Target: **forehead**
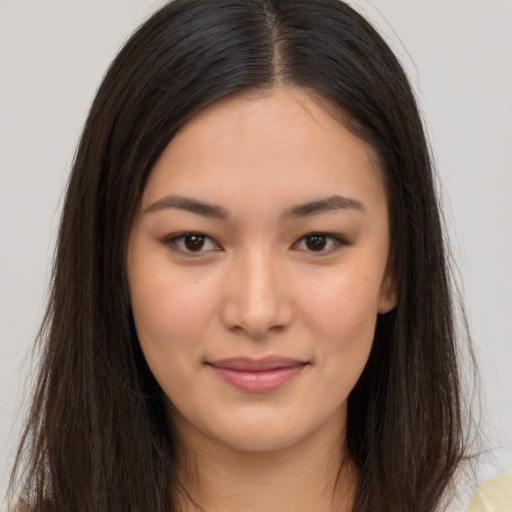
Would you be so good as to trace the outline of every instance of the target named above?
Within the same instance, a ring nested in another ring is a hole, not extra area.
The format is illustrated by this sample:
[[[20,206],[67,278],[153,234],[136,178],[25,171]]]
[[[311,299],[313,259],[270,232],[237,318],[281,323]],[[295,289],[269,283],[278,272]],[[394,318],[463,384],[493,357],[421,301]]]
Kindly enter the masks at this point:
[[[185,124],[168,145],[152,170],[142,198],[143,208],[164,194],[185,195],[209,201],[214,197],[216,201],[224,204],[255,205],[264,202],[267,208],[308,201],[312,196],[325,197],[337,194],[350,197],[380,207],[385,200],[381,176],[372,149],[326,112],[312,96],[302,89],[278,87],[269,91],[240,94],[223,99],[206,108]]]

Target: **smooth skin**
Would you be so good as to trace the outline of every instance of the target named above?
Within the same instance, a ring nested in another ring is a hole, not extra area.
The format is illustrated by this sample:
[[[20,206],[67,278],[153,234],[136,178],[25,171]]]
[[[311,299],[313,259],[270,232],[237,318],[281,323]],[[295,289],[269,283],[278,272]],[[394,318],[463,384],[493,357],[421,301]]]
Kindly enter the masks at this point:
[[[389,312],[397,301],[392,272],[388,269],[389,231],[386,192],[372,149],[329,115],[308,91],[280,85],[269,91],[239,94],[214,103],[190,120],[169,143],[149,176],[129,241],[127,268],[132,309],[139,339],[147,363],[168,399],[168,412],[183,444],[182,477],[189,493],[207,512],[252,511],[349,511],[357,475],[349,459],[343,458],[348,396],[361,374],[371,349],[377,315]],[[242,391],[220,377],[211,362],[242,357],[257,361],[270,355],[299,361],[303,369],[285,384],[266,392]],[[343,459],[345,463],[336,486],[336,478]]]

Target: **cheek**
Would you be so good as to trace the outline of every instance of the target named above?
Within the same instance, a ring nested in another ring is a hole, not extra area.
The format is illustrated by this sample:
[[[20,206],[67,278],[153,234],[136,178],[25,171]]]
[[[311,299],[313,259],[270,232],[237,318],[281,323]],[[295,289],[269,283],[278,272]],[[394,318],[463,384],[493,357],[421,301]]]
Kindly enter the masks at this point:
[[[145,270],[137,267],[130,277],[130,292],[133,315],[137,332],[142,349],[148,361],[164,356],[170,363],[172,358],[179,357],[183,351],[189,353],[193,350],[201,332],[208,328],[215,309],[215,298],[212,293],[212,283],[203,279],[192,279],[186,272],[182,273],[176,270],[171,274],[162,267],[160,272],[154,270]]]
[[[323,331],[329,338],[333,337],[336,343],[355,341],[361,337],[370,335],[373,339],[373,331],[377,317],[380,288],[380,274],[379,269],[373,269],[368,266],[354,266],[344,271],[333,272],[317,279],[311,279],[303,289],[301,309],[304,310],[309,321],[315,325],[315,329]]]
[[[377,316],[377,301],[379,287],[375,285],[375,280],[368,274],[354,270],[350,274],[332,279],[324,287],[310,287],[308,299],[309,305],[309,320],[317,340],[315,356],[317,362],[323,370],[324,390],[328,390],[327,395],[335,404],[341,397],[345,400],[356,384],[367,362],[373,342]]]
[[[130,291],[133,315],[136,329],[142,352],[152,373],[170,401],[182,407],[187,406],[183,401],[184,396],[191,400],[195,390],[189,379],[190,372],[201,367],[203,333],[209,329],[213,300],[208,286],[202,280],[192,280],[176,273],[170,276],[163,272],[138,272],[130,281]]]

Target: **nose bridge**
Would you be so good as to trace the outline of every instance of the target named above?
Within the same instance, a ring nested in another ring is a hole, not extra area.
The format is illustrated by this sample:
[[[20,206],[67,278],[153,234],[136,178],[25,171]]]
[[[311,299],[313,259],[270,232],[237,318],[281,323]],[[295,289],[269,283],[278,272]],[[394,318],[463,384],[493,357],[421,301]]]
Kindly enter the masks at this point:
[[[284,270],[278,256],[268,247],[261,247],[257,248],[253,246],[246,250],[242,251],[234,257],[231,268],[227,293],[227,302],[225,306],[225,318],[230,328],[241,328],[253,337],[260,337],[273,328],[286,326],[291,318],[291,310],[284,284]]]

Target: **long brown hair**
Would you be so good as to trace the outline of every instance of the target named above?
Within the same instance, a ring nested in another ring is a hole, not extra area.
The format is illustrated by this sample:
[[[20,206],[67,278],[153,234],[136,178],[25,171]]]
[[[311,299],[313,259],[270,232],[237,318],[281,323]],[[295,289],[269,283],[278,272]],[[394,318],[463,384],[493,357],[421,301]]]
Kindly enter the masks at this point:
[[[363,374],[349,398],[347,446],[360,471],[354,512],[427,512],[437,510],[465,451],[453,301],[430,154],[415,99],[406,77],[396,57],[370,24],[350,7],[338,0],[174,0],[153,15],[127,42],[108,70],[91,108],[76,155],[62,215],[48,309],[38,341],[42,353],[37,384],[11,482],[11,496],[30,511],[170,512],[180,487],[176,464],[177,442],[164,411],[161,391],[142,356],[131,316],[126,280],[126,247],[129,233],[147,177],[158,157],[178,129],[196,113],[218,99],[243,90],[270,88],[278,82],[307,88],[333,110],[347,127],[373,147],[379,159],[388,195],[391,231],[390,261],[398,283],[399,297],[396,309],[378,318],[373,348]]]

